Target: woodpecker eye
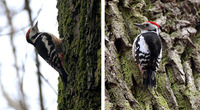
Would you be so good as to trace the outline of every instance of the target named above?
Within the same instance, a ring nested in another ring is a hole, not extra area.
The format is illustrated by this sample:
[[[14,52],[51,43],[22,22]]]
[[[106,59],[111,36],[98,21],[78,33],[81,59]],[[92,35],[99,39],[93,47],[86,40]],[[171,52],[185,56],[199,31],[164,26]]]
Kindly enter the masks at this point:
[[[150,24],[145,24],[146,27],[150,26],[148,25]]]

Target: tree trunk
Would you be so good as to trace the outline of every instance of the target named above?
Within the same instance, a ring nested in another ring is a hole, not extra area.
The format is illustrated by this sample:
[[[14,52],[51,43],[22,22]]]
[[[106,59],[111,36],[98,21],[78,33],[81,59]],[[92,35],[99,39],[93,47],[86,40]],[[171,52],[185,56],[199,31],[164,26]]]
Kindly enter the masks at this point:
[[[189,110],[200,110],[200,31],[200,2],[197,0],[147,0],[110,0],[106,2],[106,40],[105,67],[106,77],[105,81],[106,89],[106,97],[105,101],[106,109],[128,110],[132,109],[139,110],[182,110],[180,109]],[[149,89],[145,91],[142,90],[142,77],[137,66],[134,61],[131,50],[133,41],[140,32],[132,23],[141,23],[146,21],[155,21],[161,26],[160,30],[161,30],[160,34],[163,46],[163,54],[161,63],[158,71],[156,75],[157,83],[157,87],[151,91]]]
[[[59,80],[58,91],[58,109],[60,110],[73,109],[77,110],[82,109],[100,109],[101,105],[101,50],[100,46],[101,38],[101,27],[100,23],[101,19],[100,14],[100,0],[58,0],[57,6],[58,10],[58,17],[57,17],[59,25],[58,29],[59,31],[60,37],[65,39],[64,45],[66,49],[65,58],[64,56],[65,61],[65,65],[66,69],[69,73],[68,81],[67,86],[67,91],[64,90],[63,85]]]

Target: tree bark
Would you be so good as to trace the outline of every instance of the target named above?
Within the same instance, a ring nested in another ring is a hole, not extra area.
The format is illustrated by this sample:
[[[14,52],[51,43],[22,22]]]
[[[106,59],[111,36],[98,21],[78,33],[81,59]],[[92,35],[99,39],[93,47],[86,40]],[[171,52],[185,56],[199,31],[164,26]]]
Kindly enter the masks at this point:
[[[58,109],[60,110],[75,109],[73,110],[86,109],[84,110],[91,109],[97,109],[97,110],[101,108],[101,48],[100,44],[101,40],[101,28],[100,21],[101,23],[100,8],[100,0],[58,0],[57,6],[58,10],[58,17],[57,17],[59,25],[58,29],[59,31],[60,37],[65,39],[64,45],[66,49],[64,58],[65,60],[65,65],[66,69],[69,73],[68,77],[67,90],[65,91],[63,87],[62,83],[59,79],[58,92]]]
[[[135,1],[131,0],[110,0],[106,2],[106,34],[105,38],[106,42],[105,65],[105,70],[106,74],[105,79],[106,90],[105,91],[106,95],[105,104],[106,110],[111,110],[115,109],[120,110],[128,110],[132,109],[139,110],[183,110],[196,110],[200,109],[200,31],[200,2],[196,0],[149,0],[139,0]],[[136,37],[140,32],[132,23],[141,23],[146,21],[155,21],[161,26],[160,30],[161,30],[160,34],[163,46],[163,57],[158,71],[156,75],[157,83],[157,87],[150,91],[151,90],[142,91],[142,77],[137,66],[134,61],[131,50],[133,42]]]

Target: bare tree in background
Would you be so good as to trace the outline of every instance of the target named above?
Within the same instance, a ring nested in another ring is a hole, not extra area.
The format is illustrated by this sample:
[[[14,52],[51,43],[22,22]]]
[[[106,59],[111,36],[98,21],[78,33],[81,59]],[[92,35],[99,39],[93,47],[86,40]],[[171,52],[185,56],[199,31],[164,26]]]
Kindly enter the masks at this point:
[[[9,29],[10,27],[10,31],[7,35],[11,36],[10,37],[10,41],[14,58],[14,66],[16,70],[17,77],[17,81],[18,91],[14,91],[18,93],[18,99],[15,99],[10,96],[9,95],[5,90],[0,77],[0,80],[1,88],[3,95],[7,101],[10,107],[11,107],[17,110],[28,110],[28,105],[26,99],[26,97],[24,93],[23,86],[23,80],[25,71],[24,67],[25,68],[23,64],[22,67],[19,66],[17,62],[18,60],[16,51],[16,47],[14,43],[14,39],[15,35],[17,32],[14,28],[13,23],[13,17],[15,13],[14,10],[9,9],[6,0],[2,0],[4,1],[1,1],[5,9],[5,13],[7,17],[8,23]],[[37,70],[36,75],[37,73],[38,83],[39,91],[39,95],[40,109],[43,110],[45,109],[43,101],[42,86],[42,79],[40,78],[43,78],[46,83],[53,89],[56,94],[58,94],[57,93],[49,83],[44,77],[41,73],[40,70],[40,63],[39,61],[37,52],[35,52],[35,59]],[[28,13],[29,21],[31,26],[33,26],[33,21],[37,18],[33,18],[32,15],[32,11],[30,7],[30,1],[28,0],[24,0],[24,11],[25,9]],[[21,69],[23,73],[21,74],[20,74],[19,70],[20,72]],[[41,10],[41,8],[38,12],[38,16]],[[27,27],[23,27],[23,29],[25,28]],[[29,25],[28,27],[30,27]]]
[[[14,33],[15,35],[14,31],[15,33],[14,29],[15,31],[12,21],[12,17],[11,10],[9,10],[6,0],[3,0],[4,7],[5,9],[8,22],[8,24],[10,28],[10,41],[14,57],[14,66],[16,69],[17,76],[18,80],[18,88],[19,88],[18,92],[18,96],[19,96],[17,100],[19,101],[17,101],[15,100],[8,95],[4,89],[3,85],[1,85],[1,87],[3,94],[7,100],[10,106],[18,110],[27,110],[27,105],[25,99],[25,95],[23,89],[23,78],[24,72],[21,76],[19,72],[19,67],[17,63],[17,59],[16,50],[14,43]]]
[[[44,110],[43,98],[42,91],[42,81],[40,75],[41,74],[40,69],[40,63],[38,58],[38,54],[35,49],[35,55],[36,57],[35,58],[37,70],[38,82],[39,91],[40,103],[41,110]],[[29,17],[29,19],[31,26],[33,26],[33,22],[32,13],[30,6],[30,4],[29,0],[25,0],[25,9],[28,13]]]

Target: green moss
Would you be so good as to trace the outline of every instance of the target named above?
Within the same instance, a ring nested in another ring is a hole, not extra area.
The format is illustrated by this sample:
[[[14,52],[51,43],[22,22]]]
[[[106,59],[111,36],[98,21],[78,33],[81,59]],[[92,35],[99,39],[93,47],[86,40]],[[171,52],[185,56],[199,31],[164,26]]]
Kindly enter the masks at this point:
[[[113,109],[116,109],[117,105],[116,97],[117,99],[118,97],[116,93],[115,95],[116,91],[115,93],[116,89],[115,88],[111,88],[109,91],[110,100],[113,104]]]
[[[126,110],[130,110],[134,108],[131,108],[130,104],[127,100],[124,104]]]
[[[172,32],[170,35],[170,37],[176,38],[174,37],[179,37],[181,33],[179,32]],[[172,24],[169,22],[168,22],[169,24],[168,25]]]
[[[161,61],[162,59],[161,63],[162,61],[162,64],[166,64],[164,63],[168,62],[169,58],[168,60],[168,57],[162,57]]]
[[[97,68],[97,69],[95,73],[95,78],[96,78],[95,82],[95,86],[99,86],[97,85],[101,84],[101,74],[98,73],[101,73],[101,49],[99,49],[97,53],[98,59],[97,63],[98,61]],[[103,72],[103,74],[104,74],[104,73]]]
[[[166,101],[164,97],[160,94],[159,93],[159,97],[158,101],[161,105],[162,106],[167,110],[170,110]]]
[[[186,96],[187,93],[185,93],[185,95],[181,93],[185,92],[186,88],[185,89],[185,85],[181,85],[177,83],[179,82],[177,82],[173,72],[172,67],[168,65],[167,67],[166,65],[167,74],[171,84],[171,87],[176,98],[178,104],[178,108],[182,110],[182,109],[187,110],[191,109],[190,106],[190,104],[187,98],[186,99],[187,94]],[[162,85],[158,87],[161,87],[160,89],[158,88],[159,93],[161,93],[165,92],[164,88],[162,88],[164,85]],[[156,78],[159,79],[161,78]],[[180,92],[181,91],[183,92]]]
[[[190,106],[188,108],[196,109],[194,106],[196,102],[200,102],[199,96],[200,98],[200,94],[197,90],[196,92],[196,87],[193,85],[189,83],[187,86],[187,87],[183,94],[184,95],[187,97],[189,97],[188,101],[189,101]]]
[[[196,39],[198,40],[200,37],[200,32],[198,32],[195,36]]]
[[[190,60],[188,59],[191,57],[192,49],[188,46],[187,46],[184,51],[182,55],[181,54],[181,59],[184,61]]]
[[[163,109],[168,110],[170,110],[166,101],[164,97],[160,94],[159,93],[155,93],[155,91],[151,91],[151,92],[154,97],[155,98],[156,98],[157,103],[161,105],[160,106],[164,107],[163,108]]]
[[[148,0],[144,0],[145,2],[145,6],[143,7],[142,8],[141,12],[143,16],[147,17],[149,21],[154,21],[157,17],[158,19],[158,15],[151,12],[151,10],[155,5],[151,2],[153,1]]]
[[[120,21],[124,21],[125,24],[122,24],[126,27],[124,28],[128,30],[123,32],[125,32],[125,36],[128,40],[131,44],[132,43],[134,39],[140,32],[140,30],[136,28],[137,27],[132,24],[135,23],[141,23],[145,21],[146,21],[147,18],[140,13],[139,10],[137,10],[138,7],[134,4],[131,5],[131,10],[125,8],[121,5],[119,5],[119,10],[121,15],[122,13],[123,20]],[[138,1],[139,2],[138,4],[139,6],[144,4],[142,3],[144,2]],[[135,0],[134,2],[136,2]],[[106,21],[108,21],[107,19]]]
[[[133,85],[132,79],[132,75],[136,76],[140,74],[139,70],[134,61],[133,58],[129,58],[132,57],[131,52],[130,50],[128,53],[123,53],[120,58],[120,61],[122,66],[121,69],[122,67],[123,78],[126,82],[129,88],[130,87],[132,86],[130,85]]]
[[[109,103],[105,103],[105,110],[111,110],[109,109],[113,106]]]
[[[141,90],[143,89],[137,89],[136,92],[137,93],[136,96],[135,96],[139,103],[141,108],[143,109],[146,108],[147,105],[149,105],[148,100],[149,102],[150,98],[148,95],[149,94],[147,94],[143,91]]]
[[[123,109],[126,110],[130,110],[134,109],[135,110],[135,109],[138,110],[143,110],[139,108],[137,104],[134,104],[137,106],[130,106],[130,105],[129,101],[125,99],[124,94],[122,92],[123,90],[117,86],[113,86],[113,87],[109,89],[110,102],[112,102],[113,106],[113,108],[111,109],[116,110],[121,109],[120,105],[121,106],[123,106]],[[108,110],[107,108],[106,110]]]
[[[66,47],[65,58],[64,56],[66,69],[69,73],[67,87],[67,91],[65,91],[60,80],[58,87],[59,88],[58,93],[58,110],[69,109],[90,109],[92,108],[97,110],[101,108],[101,77],[100,64],[101,66],[100,47],[100,20],[101,22],[100,15],[100,1],[96,1],[91,4],[89,1],[79,0],[64,1],[58,0],[57,9],[58,7],[58,21],[59,25],[58,29],[61,37],[65,38],[64,46]],[[89,11],[92,6],[93,11]],[[88,5],[92,5],[90,8]]]
[[[149,104],[146,104],[145,106],[146,110],[149,110],[150,109]]]
[[[187,110],[191,109],[190,106],[190,104],[187,98],[182,94],[181,93],[180,91],[183,91],[181,92],[185,91],[185,86],[183,85],[179,85],[175,83],[175,84],[172,85],[172,88],[177,100],[178,104],[178,108],[182,110],[185,109],[183,110]]]
[[[158,85],[157,89],[159,92],[160,93],[166,92],[165,91],[166,84],[165,77],[167,76],[163,76],[163,74],[158,73],[156,74],[157,84]]]
[[[166,17],[172,13],[172,12],[169,11],[165,13],[164,16],[166,16]]]
[[[174,84],[176,80],[174,75],[173,70],[171,65],[167,65],[169,66],[166,66],[166,71],[167,69],[166,73],[168,77],[171,84]]]
[[[200,44],[200,39],[199,41],[200,37],[200,32],[198,30],[194,38],[192,38],[192,41],[196,44]]]
[[[154,5],[153,4],[150,0],[144,0],[145,1],[145,4],[146,6],[144,8],[146,8],[143,10],[148,11],[149,9],[152,9]],[[146,13],[144,12],[144,13]],[[145,15],[146,15],[146,14]]]

